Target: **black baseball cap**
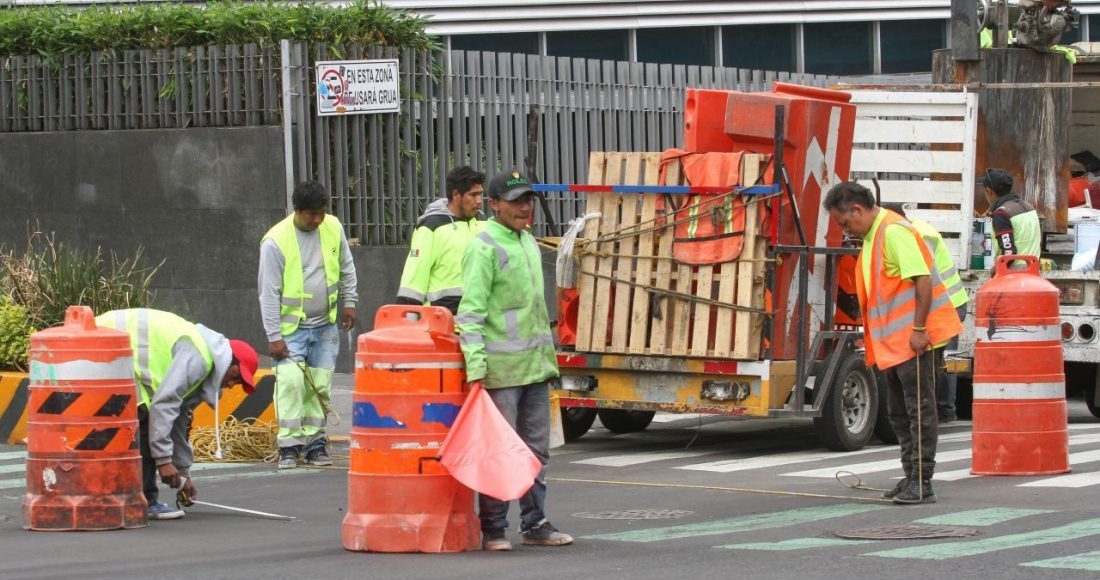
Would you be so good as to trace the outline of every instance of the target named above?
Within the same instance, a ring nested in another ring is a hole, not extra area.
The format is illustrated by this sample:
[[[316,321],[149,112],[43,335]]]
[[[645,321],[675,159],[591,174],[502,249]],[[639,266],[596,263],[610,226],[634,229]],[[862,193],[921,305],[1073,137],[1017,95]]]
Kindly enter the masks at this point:
[[[531,181],[516,169],[511,171],[499,173],[492,178],[488,185],[486,192],[487,196],[492,199],[499,199],[505,201],[513,201],[525,194],[530,192],[541,197],[541,193],[533,191]]]
[[[1013,178],[1010,173],[1003,169],[997,168],[988,168],[985,172],[984,176],[978,180],[978,185],[984,186],[996,191],[1011,190],[1014,182]]]

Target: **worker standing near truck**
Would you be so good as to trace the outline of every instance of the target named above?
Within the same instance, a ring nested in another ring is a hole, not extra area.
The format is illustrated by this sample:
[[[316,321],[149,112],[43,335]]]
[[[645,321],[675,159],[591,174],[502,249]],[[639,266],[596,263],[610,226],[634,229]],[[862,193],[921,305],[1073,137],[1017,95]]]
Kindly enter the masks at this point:
[[[409,251],[401,278],[397,298],[397,304],[428,305],[446,307],[455,315],[462,295],[462,259],[467,243],[484,229],[484,222],[478,219],[482,206],[484,175],[468,166],[460,166],[449,172],[446,179],[447,195],[430,203],[418,221],[413,233]]]
[[[986,199],[990,205],[989,212],[992,218],[994,256],[1007,255],[1022,255],[1039,256],[1041,249],[1041,230],[1037,212],[1031,205],[1013,192],[1013,178],[1006,170],[998,168],[988,168],[979,183],[983,186]]]
[[[964,322],[967,314],[968,297],[954,262],[941,234],[932,226],[925,221],[907,215],[902,203],[884,203],[882,207],[898,214],[910,222],[921,236],[934,257],[935,267],[940,279],[945,286],[952,305],[956,310],[960,322]],[[955,404],[957,385],[957,375],[946,372],[945,351],[958,349],[958,336],[951,339],[945,347],[935,349],[936,355],[937,379],[936,383],[938,418],[940,423],[949,423],[958,419]]]
[[[292,196],[293,212],[267,232],[261,241],[258,288],[262,322],[269,341],[269,354],[275,362],[276,387],[274,399],[278,425],[279,469],[295,468],[301,456],[311,465],[325,466],[333,464],[327,452],[326,426],[327,411],[331,402],[331,385],[340,343],[337,324],[338,306],[343,306],[339,330],[350,332],[356,321],[357,283],[354,265],[342,225],[335,216],[327,215],[329,198],[320,182],[308,181],[295,186]]]
[[[529,490],[520,498],[522,543],[528,545],[560,546],[573,543],[572,537],[557,530],[545,516],[546,470],[549,460],[550,408],[549,392],[552,380],[560,375],[544,295],[541,253],[527,227],[533,214],[536,195],[529,180],[516,170],[495,175],[488,187],[489,204],[494,215],[466,249],[463,261],[464,291],[456,319],[469,383],[481,383],[503,416],[540,461],[542,467]],[[488,551],[507,551],[513,548],[506,535],[509,503],[479,493],[479,513],[483,536],[482,548]]]
[[[192,412],[202,401],[214,407],[222,389],[241,383],[247,393],[254,389],[258,355],[251,346],[241,340],[230,340],[200,324],[194,324],[172,313],[141,308],[110,311],[96,317],[97,326],[119,330],[129,334],[133,354],[135,379],[138,389],[138,408],[143,491],[149,505],[148,518],[156,520],[178,519],[184,516],[184,511],[159,501],[158,474],[163,482],[173,488],[182,488],[190,498],[198,497],[189,470],[193,462],[193,451],[189,441]]]
[[[916,229],[900,215],[877,206],[874,197],[868,189],[854,182],[843,182],[830,189],[823,203],[832,220],[848,233],[863,238],[863,246],[857,262],[856,288],[863,319],[866,364],[879,368],[887,379],[890,421],[899,441],[904,478],[883,496],[899,504],[935,503],[936,497],[931,482],[935,469],[938,423],[936,404],[934,355],[928,350],[946,345],[949,340],[961,332],[962,327],[943,284],[933,282],[934,259]]]

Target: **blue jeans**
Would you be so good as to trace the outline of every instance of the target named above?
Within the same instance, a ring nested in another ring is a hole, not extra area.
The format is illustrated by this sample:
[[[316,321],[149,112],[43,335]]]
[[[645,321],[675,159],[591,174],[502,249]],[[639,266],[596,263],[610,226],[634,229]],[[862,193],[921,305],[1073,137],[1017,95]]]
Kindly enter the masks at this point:
[[[542,382],[524,386],[493,389],[487,389],[487,393],[505,418],[540,461],[542,467],[532,486],[520,500],[521,531],[533,528],[545,519],[545,507],[546,487],[545,474],[549,459],[549,424],[550,420],[549,397],[549,383]],[[479,514],[482,530],[505,529],[509,527],[507,516],[510,503],[479,493]]]
[[[957,335],[942,349],[938,349],[939,360],[937,362],[937,386],[936,391],[938,412],[940,416],[952,416],[956,414],[955,404],[957,387],[957,375],[953,373],[947,373],[945,369],[944,355],[946,350],[957,350],[959,341]],[[967,314],[967,303],[956,308],[960,321],[965,321]]]
[[[323,326],[311,328],[299,328],[291,335],[283,337],[290,354],[290,359],[298,362],[305,361],[310,368],[326,369],[332,371],[335,367],[340,345],[338,329],[334,322]],[[290,363],[292,360],[285,359],[278,364]]]

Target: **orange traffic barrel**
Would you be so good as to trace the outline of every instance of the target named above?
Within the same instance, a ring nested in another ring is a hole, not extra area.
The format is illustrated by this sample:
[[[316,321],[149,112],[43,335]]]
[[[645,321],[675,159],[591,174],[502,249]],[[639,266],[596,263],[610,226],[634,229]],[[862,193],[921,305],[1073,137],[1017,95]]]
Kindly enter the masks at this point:
[[[979,475],[1043,475],[1069,472],[1068,437],[1058,289],[1039,275],[1039,260],[1033,256],[1002,256],[997,260],[995,276],[978,289],[976,303],[973,397],[972,473]],[[1012,261],[1027,263],[1027,271],[1009,270]]]
[[[454,479],[435,457],[465,399],[464,361],[451,313],[443,307],[391,306],[382,306],[376,314],[374,330],[359,337],[356,358],[356,385],[353,400],[353,422],[351,432],[348,510],[343,522],[343,544],[347,550],[381,552],[455,552],[474,549],[480,541],[480,523],[474,511],[474,493]]]
[[[32,530],[103,530],[147,526],[147,504],[142,491],[141,460],[138,444],[137,389],[134,378],[132,353],[128,335],[117,330],[97,328],[92,310],[85,306],[68,307],[64,324],[31,335],[27,436],[26,492],[22,500],[22,527]]]

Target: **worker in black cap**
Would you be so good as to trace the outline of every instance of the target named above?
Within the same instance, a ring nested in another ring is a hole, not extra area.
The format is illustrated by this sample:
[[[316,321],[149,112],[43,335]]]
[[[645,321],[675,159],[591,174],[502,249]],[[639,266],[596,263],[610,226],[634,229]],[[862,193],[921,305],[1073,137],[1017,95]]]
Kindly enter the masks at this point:
[[[1039,256],[1042,235],[1037,212],[1034,207],[1013,192],[1013,178],[1006,170],[998,168],[987,168],[979,183],[984,189],[985,196],[990,206],[989,212],[992,217],[994,256],[1007,255],[1026,255]]]

